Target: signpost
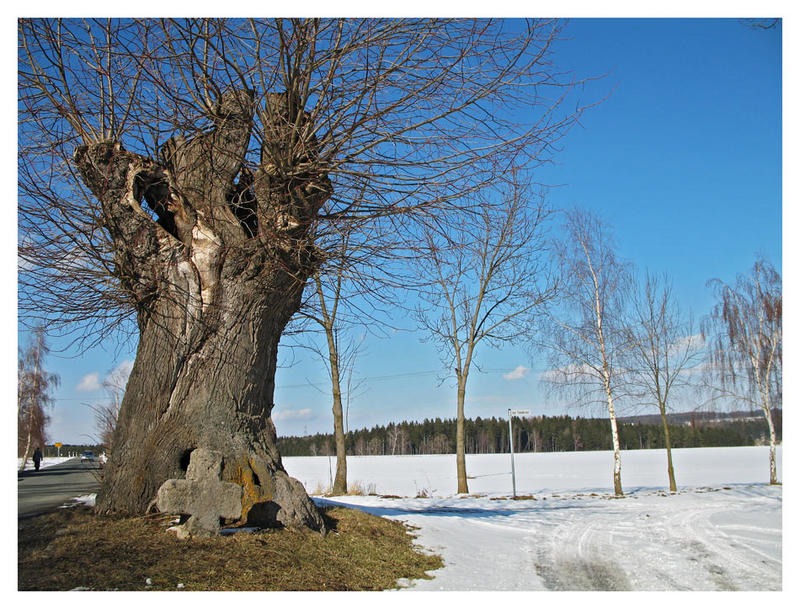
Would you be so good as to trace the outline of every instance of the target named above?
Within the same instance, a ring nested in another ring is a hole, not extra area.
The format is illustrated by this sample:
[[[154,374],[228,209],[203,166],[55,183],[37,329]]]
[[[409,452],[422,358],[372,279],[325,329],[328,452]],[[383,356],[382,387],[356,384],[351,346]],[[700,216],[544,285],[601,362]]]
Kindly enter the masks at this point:
[[[58,442],[54,444],[57,449],[57,456],[60,457],[60,448],[62,447],[62,443]]]
[[[514,458],[512,424],[512,417],[517,416],[517,417],[528,416],[531,414],[530,410],[516,410],[508,409],[509,431],[509,442],[511,458],[512,489],[513,498],[516,498],[515,467]]]

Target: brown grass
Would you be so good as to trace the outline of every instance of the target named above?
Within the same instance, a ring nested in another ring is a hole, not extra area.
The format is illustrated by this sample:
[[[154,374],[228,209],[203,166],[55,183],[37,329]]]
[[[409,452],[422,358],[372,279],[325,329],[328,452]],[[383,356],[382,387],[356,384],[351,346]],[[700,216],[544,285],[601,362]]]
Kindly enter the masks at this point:
[[[181,583],[184,590],[380,590],[394,588],[399,578],[431,578],[424,573],[442,567],[441,557],[423,554],[413,544],[413,538],[402,524],[346,508],[332,507],[324,510],[326,521],[332,532],[325,536],[305,530],[272,530],[203,539],[178,540],[163,519],[101,516],[82,506],[19,521],[18,550],[18,586],[20,590],[68,590],[80,587],[96,590],[176,590]]]
[[[355,480],[347,484],[347,488],[346,495],[351,496],[377,496],[375,483],[362,483],[361,481]],[[316,486],[311,494],[315,496],[321,496],[328,497],[335,496],[332,491],[332,487],[323,488],[320,482],[317,482]]]

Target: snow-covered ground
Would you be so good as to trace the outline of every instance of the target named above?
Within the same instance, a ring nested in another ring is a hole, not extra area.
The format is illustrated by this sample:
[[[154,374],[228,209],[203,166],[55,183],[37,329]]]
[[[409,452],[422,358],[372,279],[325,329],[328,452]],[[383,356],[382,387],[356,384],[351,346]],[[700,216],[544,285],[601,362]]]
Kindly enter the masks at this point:
[[[664,491],[666,480],[664,451],[627,451],[623,453],[624,498],[614,498],[611,492],[612,455],[608,452],[517,454],[516,459],[517,495],[534,497],[512,501],[509,455],[467,455],[470,495],[455,495],[455,456],[348,457],[349,481],[374,495],[314,498],[320,504],[341,504],[417,526],[418,544],[444,557],[445,568],[431,572],[435,579],[398,582],[411,590],[507,590],[528,591],[551,590],[782,590],[783,539],[782,526],[782,487],[766,485],[768,470],[766,447],[678,449],[673,452],[679,490],[674,495]],[[285,468],[313,494],[329,487],[336,460],[325,457],[283,458]],[[782,475],[782,450],[778,450],[778,473]],[[91,503],[95,496],[84,496],[75,501]]]
[[[74,457],[44,457],[40,464],[40,468],[45,468],[60,464]],[[34,465],[32,460],[28,459],[25,470],[34,470]],[[22,458],[17,458],[17,470],[18,472],[22,464]]]
[[[432,573],[436,578],[406,583],[415,590],[782,590],[782,486],[768,487],[768,460],[766,447],[680,449],[672,451],[679,491],[675,494],[666,493],[666,459],[664,451],[624,451],[622,477],[626,497],[616,500],[611,493],[612,455],[608,452],[550,453],[516,455],[517,495],[533,495],[535,499],[512,501],[509,455],[467,455],[470,496],[455,495],[455,456],[349,457],[348,480],[377,495],[316,498],[319,503],[337,503],[416,525],[419,544],[443,556],[446,567]],[[329,487],[336,461],[325,457],[283,458],[285,468],[313,494]],[[778,472],[781,477],[781,453],[778,449]]]

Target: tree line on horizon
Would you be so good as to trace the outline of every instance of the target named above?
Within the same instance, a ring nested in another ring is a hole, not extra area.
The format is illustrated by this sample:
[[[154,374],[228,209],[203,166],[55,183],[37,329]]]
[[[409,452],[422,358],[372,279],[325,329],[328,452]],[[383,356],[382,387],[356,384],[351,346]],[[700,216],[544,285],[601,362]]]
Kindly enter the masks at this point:
[[[437,418],[380,425],[347,432],[344,437],[347,456],[455,454],[457,420]],[[612,439],[608,431],[608,420],[604,418],[589,418],[558,415],[515,419],[512,428],[515,453],[530,452],[559,452],[613,450]],[[701,416],[691,418],[682,423],[670,422],[669,427],[672,448],[682,448],[765,445],[769,443],[760,413],[753,411],[725,419],[704,420]],[[465,420],[466,453],[471,454],[509,453],[507,418],[477,418]],[[663,425],[631,420],[620,420],[619,441],[622,450],[665,449],[665,436]],[[335,439],[333,433],[318,433],[304,436],[278,436],[278,447],[282,456],[336,456]],[[778,440],[782,439],[782,409],[775,409],[773,413]]]

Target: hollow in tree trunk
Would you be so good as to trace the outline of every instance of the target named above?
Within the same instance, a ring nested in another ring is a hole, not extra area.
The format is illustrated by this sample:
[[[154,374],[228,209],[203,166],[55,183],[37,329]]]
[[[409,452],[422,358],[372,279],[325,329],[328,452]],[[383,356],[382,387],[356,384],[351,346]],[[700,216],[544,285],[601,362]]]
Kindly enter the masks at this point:
[[[74,160],[84,181],[101,203],[104,227],[113,239],[115,276],[135,308],[140,334],[138,350],[121,407],[111,455],[97,501],[97,510],[145,514],[164,481],[184,476],[192,451],[203,447],[223,454],[222,480],[242,485],[242,521],[261,526],[292,525],[324,530],[322,517],[300,483],[288,476],[283,468],[271,417],[278,344],[283,329],[300,305],[304,282],[316,268],[318,256],[310,236],[310,224],[331,190],[326,174],[316,170],[313,129],[301,129],[307,116],[283,94],[267,95],[261,161],[253,173],[243,166],[253,124],[254,103],[251,91],[230,91],[224,94],[212,114],[213,128],[192,138],[174,137],[164,144],[156,161],[125,150],[119,142],[103,142],[77,148]]]

